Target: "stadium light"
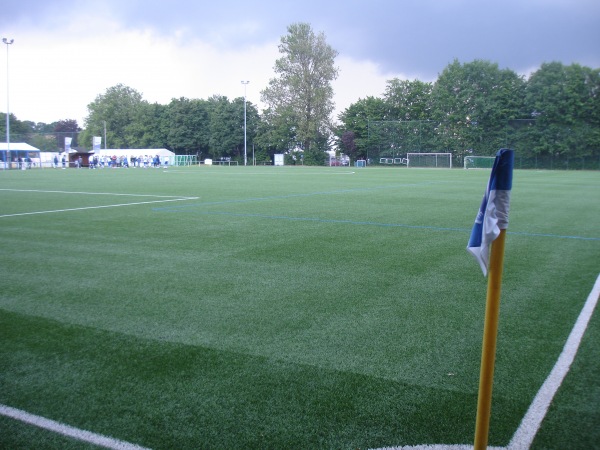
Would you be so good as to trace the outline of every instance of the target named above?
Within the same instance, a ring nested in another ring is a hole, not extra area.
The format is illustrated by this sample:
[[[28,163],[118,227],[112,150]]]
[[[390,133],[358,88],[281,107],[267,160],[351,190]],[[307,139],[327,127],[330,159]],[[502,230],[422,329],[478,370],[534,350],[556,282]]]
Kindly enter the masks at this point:
[[[249,81],[241,81],[241,82],[244,86],[244,164],[246,167],[247,163],[247,131],[246,112],[246,88]]]
[[[7,53],[7,97],[7,101],[6,124],[6,140],[7,146],[5,164],[5,170],[7,162],[10,169],[10,132],[9,117],[10,113],[9,110],[9,79],[8,56],[8,51],[9,45],[14,44],[14,39],[3,38],[2,41],[6,45]]]

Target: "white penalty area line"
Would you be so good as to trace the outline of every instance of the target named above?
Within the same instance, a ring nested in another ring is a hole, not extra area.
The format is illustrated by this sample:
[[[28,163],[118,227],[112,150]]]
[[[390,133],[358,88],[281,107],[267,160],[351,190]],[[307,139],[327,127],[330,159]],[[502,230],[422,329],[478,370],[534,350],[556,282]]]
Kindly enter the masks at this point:
[[[0,191],[27,192],[50,193],[70,194],[89,195],[121,196],[136,197],[147,197],[161,199],[147,201],[116,204],[93,206],[52,210],[35,211],[29,212],[9,214],[0,215],[0,218],[55,213],[107,208],[109,208],[149,204],[195,200],[199,199],[199,197],[189,197],[167,196],[144,194],[101,193],[87,192],[36,190],[0,189]]]
[[[597,305],[600,295],[600,273],[594,285],[566,342],[553,368],[536,395],[507,447],[487,447],[491,450],[525,450],[529,449],[545,417],[553,399],[570,369],[590,320]],[[430,445],[387,447],[377,450],[472,450],[474,445],[455,445],[434,444]]]
[[[112,208],[117,207],[159,203],[192,200],[196,200],[200,197],[187,197],[185,198],[181,198],[165,200],[161,200],[140,202],[117,204],[96,206],[73,208],[54,210],[37,211],[31,212],[0,215],[0,218],[12,217],[21,216],[42,214],[57,213],[65,212],[86,210],[106,208]]]
[[[69,437],[98,446],[118,450],[148,450],[147,448],[134,444],[95,433],[79,429],[42,417],[28,413],[24,411],[3,405],[0,405],[0,415],[8,417]]]
[[[89,192],[79,191],[71,191],[49,190],[20,189],[16,189],[0,188],[0,191],[21,192],[49,193],[71,194],[84,195],[94,195],[117,196],[142,197],[161,198],[183,198],[180,196],[171,196],[148,194],[138,194],[116,193]],[[199,197],[189,197],[192,199],[196,199]]]

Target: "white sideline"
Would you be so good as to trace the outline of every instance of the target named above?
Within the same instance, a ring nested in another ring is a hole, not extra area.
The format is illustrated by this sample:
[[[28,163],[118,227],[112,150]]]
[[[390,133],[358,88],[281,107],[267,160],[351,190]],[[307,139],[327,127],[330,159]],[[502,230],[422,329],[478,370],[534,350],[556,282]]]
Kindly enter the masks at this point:
[[[546,414],[552,400],[570,369],[575,357],[587,326],[600,297],[600,273],[592,290],[589,295],[554,367],[538,392],[507,447],[488,447],[488,450],[525,450],[529,448]],[[0,404],[0,415],[9,417],[83,441],[115,450],[148,450],[143,447],[73,427]],[[473,445],[459,444],[450,445],[444,444],[424,444],[413,446],[384,447],[377,450],[473,450]]]
[[[598,301],[600,294],[600,275],[599,275],[592,290],[589,295],[557,361],[554,367],[538,392],[508,446],[508,450],[520,450],[529,448],[546,414],[552,400],[570,369],[575,357],[584,334]]]
[[[591,317],[600,297],[600,273],[593,287],[568,338],[558,359],[553,368],[535,397],[507,447],[488,447],[488,449],[501,450],[525,450],[529,449],[539,429],[551,403],[562,382],[569,371]],[[389,447],[381,448],[376,450],[472,450],[474,445],[454,445],[434,444],[427,445]]]
[[[144,447],[119,440],[102,435],[79,429],[51,420],[38,416],[13,408],[4,405],[0,405],[0,415],[6,416],[38,427],[48,430],[82,441],[106,448],[117,450],[149,450]]]

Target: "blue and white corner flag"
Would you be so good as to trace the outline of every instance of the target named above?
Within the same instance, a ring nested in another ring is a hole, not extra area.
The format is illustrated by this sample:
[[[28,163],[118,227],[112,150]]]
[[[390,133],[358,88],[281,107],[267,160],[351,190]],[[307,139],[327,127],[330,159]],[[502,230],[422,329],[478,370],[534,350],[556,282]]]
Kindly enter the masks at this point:
[[[501,229],[507,229],[510,203],[514,157],[513,149],[501,149],[497,153],[486,191],[474,224],[468,244],[467,249],[478,261],[485,277],[487,274],[491,243],[498,237]]]

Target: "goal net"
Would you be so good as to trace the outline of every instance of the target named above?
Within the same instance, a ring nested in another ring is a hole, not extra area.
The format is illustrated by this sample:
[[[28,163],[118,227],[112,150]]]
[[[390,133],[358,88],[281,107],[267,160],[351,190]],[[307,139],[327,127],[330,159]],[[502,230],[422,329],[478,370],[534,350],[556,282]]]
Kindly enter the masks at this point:
[[[175,155],[173,165],[178,166],[188,166],[197,165],[198,163],[198,159],[197,155]]]
[[[464,169],[491,169],[493,166],[496,157],[488,156],[464,156]]]
[[[437,168],[452,168],[452,153],[407,153],[407,167]]]

